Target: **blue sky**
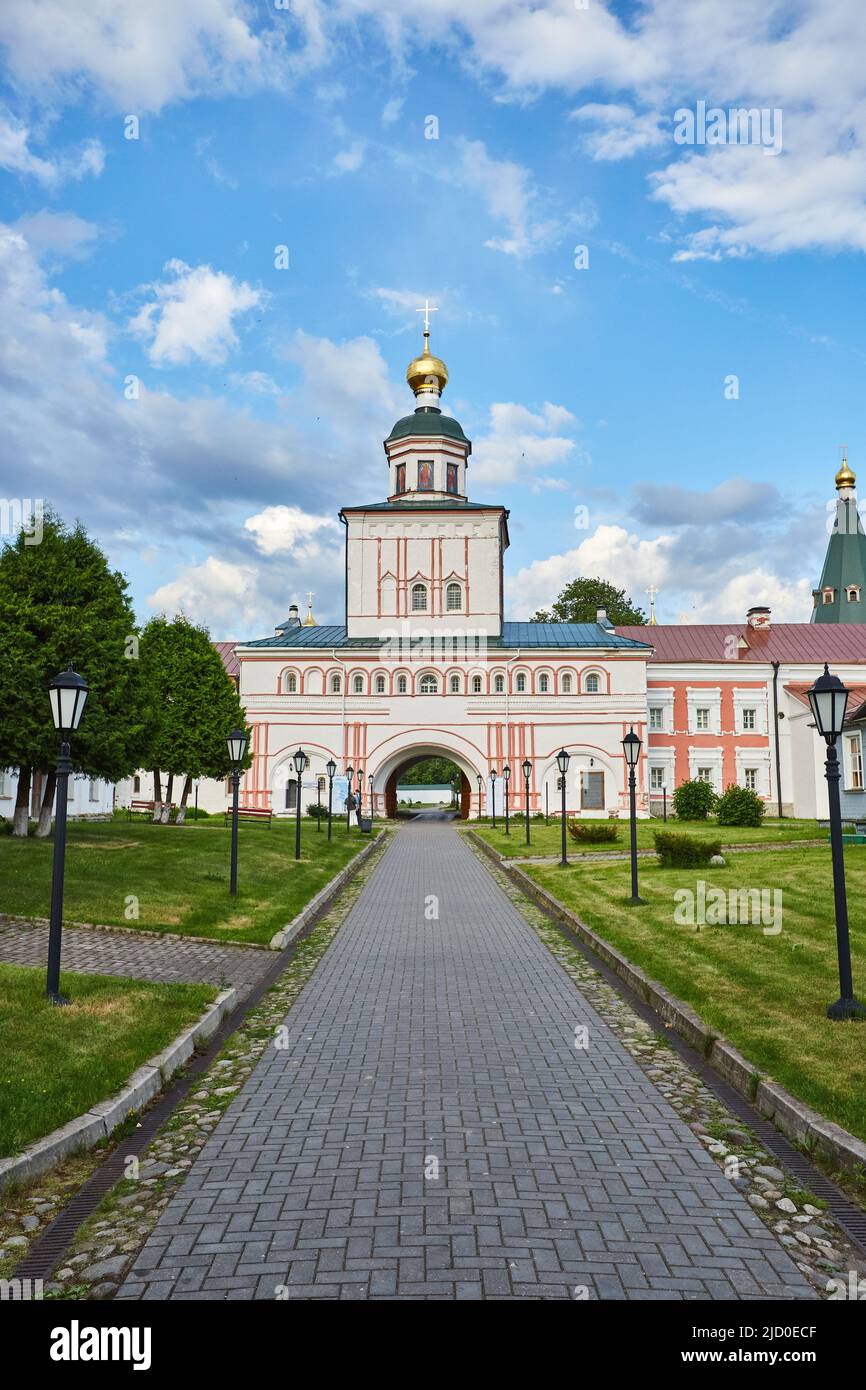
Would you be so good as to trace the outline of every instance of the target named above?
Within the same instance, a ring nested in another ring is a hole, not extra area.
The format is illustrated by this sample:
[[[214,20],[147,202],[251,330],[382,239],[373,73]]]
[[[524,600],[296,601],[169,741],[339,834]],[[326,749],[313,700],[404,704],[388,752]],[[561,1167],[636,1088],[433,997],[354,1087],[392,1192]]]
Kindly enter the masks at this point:
[[[144,7],[7,0],[0,15],[0,291],[5,332],[0,365],[0,493],[49,500],[68,518],[79,517],[130,579],[139,616],[182,608],[219,638],[263,635],[311,588],[319,621],[342,619],[341,505],[381,499],[387,482],[381,440],[413,402],[402,375],[419,345],[418,303],[434,301],[433,342],[452,375],[444,400],[474,441],[469,494],[512,509],[507,575],[509,617],[529,617],[577,573],[604,575],[645,603],[645,586],[656,583],[661,621],[738,619],[752,603],[769,602],[779,620],[807,620],[826,541],[826,508],[843,441],[854,469],[866,475],[864,299],[866,18],[859,0],[627,4],[435,0],[418,16],[392,0],[245,4],[238,0],[153,0]],[[676,112],[698,104],[765,108],[782,133],[778,153],[756,144],[679,145]],[[288,247],[288,269],[274,267],[276,247]]]

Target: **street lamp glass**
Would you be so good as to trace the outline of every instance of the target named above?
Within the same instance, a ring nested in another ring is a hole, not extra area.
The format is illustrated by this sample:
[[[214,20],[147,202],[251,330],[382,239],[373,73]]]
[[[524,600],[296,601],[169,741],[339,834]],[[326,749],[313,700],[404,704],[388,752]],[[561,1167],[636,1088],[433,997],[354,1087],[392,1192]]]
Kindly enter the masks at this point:
[[[330,780],[334,778],[337,769],[336,764],[333,760],[329,760],[326,766],[326,772]]]
[[[570,755],[564,748],[557,754],[557,764],[560,773],[564,776],[567,772],[570,760]]]
[[[354,769],[350,764],[347,768],[346,773],[347,779],[350,787],[354,776]]]
[[[835,742],[842,730],[848,699],[850,693],[838,677],[829,673],[828,666],[825,662],[824,674],[819,677],[808,692],[809,701],[818,731],[828,744]]]
[[[622,741],[622,745],[627,764],[630,768],[634,768],[637,764],[642,744],[638,734],[637,736],[632,728]]]
[[[230,761],[237,768],[242,762],[245,755],[247,743],[247,736],[244,730],[240,728],[236,728],[230,734],[227,739],[227,743]]]
[[[295,775],[300,776],[308,765],[309,761],[306,754],[302,748],[298,748],[293,756],[292,765]]]
[[[89,688],[85,680],[75,671],[70,664],[66,671],[59,673],[50,684],[49,691],[50,706],[55,729],[64,734],[73,732],[78,728]]]
[[[490,778],[495,781],[498,775],[497,770],[495,767],[491,769]]]
[[[507,764],[503,767],[502,774],[503,778],[506,783],[508,783],[510,779],[511,773],[511,767]]]
[[[530,780],[532,769],[531,760],[527,759],[522,763],[523,774],[526,781]]]

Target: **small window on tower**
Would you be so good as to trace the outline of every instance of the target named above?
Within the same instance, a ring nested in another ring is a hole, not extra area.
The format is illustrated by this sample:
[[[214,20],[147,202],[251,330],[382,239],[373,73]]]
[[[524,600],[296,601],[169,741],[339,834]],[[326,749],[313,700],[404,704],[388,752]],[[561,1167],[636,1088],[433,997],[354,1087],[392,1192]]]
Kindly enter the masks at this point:
[[[822,590],[822,599],[824,605],[829,605],[833,603],[835,598],[835,589],[829,587]]]
[[[846,587],[847,602],[855,603],[860,601],[860,587],[856,585],[850,585]]]
[[[396,466],[396,493],[401,494],[405,492],[406,488],[406,465],[402,463]]]
[[[447,463],[447,492],[451,494],[458,494],[458,468],[456,464],[452,463]]]
[[[448,584],[446,591],[446,611],[458,611],[462,609],[462,592],[460,584],[455,582]]]

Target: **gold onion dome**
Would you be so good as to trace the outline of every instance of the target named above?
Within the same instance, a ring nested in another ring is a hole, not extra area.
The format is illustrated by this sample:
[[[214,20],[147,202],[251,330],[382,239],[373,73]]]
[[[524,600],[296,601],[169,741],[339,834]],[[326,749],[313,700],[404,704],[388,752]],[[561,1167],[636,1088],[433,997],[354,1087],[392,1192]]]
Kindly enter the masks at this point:
[[[842,464],[835,477],[835,483],[837,490],[848,488],[853,489],[856,483],[856,476],[850,468],[848,464],[846,456],[843,454]]]
[[[406,380],[416,396],[425,390],[432,389],[443,391],[448,381],[448,372],[443,360],[429,352],[429,331],[424,331],[424,349],[421,355],[411,361],[406,372]]]

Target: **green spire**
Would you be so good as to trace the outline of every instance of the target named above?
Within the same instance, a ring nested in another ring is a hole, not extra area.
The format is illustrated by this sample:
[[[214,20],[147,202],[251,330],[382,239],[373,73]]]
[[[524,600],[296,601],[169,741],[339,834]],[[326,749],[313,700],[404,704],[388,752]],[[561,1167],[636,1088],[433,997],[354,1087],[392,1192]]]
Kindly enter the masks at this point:
[[[866,623],[866,535],[858,514],[855,490],[856,479],[843,455],[842,466],[836,476],[837,497],[835,518],[819,586],[813,593],[814,605],[811,621],[815,623]]]

